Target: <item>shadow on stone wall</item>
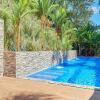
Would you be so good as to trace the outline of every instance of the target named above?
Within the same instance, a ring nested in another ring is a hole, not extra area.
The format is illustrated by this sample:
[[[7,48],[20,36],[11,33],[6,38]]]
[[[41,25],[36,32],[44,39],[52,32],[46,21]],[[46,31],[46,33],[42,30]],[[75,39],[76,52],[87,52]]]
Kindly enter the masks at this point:
[[[62,62],[62,56],[60,51],[53,51],[52,58],[52,62],[55,63],[56,61],[57,64]]]
[[[56,62],[56,64],[63,63],[67,60],[68,56],[67,58],[67,51],[53,51],[52,60],[52,62]]]
[[[10,77],[16,77],[16,53],[15,52],[11,52],[7,51],[9,52],[4,52],[4,59],[3,57],[4,61],[3,60],[4,71],[3,76]]]

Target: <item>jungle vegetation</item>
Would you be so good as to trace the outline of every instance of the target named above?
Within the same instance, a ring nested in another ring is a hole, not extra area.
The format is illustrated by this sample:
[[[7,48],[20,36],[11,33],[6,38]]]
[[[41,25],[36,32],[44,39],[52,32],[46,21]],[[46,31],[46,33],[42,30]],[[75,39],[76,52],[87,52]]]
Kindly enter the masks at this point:
[[[4,28],[5,40],[4,42],[5,50],[14,51],[31,51],[50,50],[68,50],[77,49],[79,54],[82,54],[82,50],[86,50],[85,55],[87,55],[86,53],[90,48],[94,54],[92,55],[100,55],[100,26],[96,26],[90,19],[90,18],[93,13],[92,9],[90,9],[92,4],[95,0],[0,0],[0,16],[4,21]]]

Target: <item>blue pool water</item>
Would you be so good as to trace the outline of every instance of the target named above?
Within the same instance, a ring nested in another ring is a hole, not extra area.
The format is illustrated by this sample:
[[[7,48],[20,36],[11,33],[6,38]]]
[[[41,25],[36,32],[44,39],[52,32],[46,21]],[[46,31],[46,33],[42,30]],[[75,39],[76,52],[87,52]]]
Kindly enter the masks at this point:
[[[30,78],[35,78],[39,79],[52,81],[56,82],[65,83],[69,83],[83,86],[87,86],[100,87],[100,58],[90,57],[78,57],[78,58],[73,60],[67,61],[61,64],[56,65],[42,71],[35,73],[32,74],[27,77]]]

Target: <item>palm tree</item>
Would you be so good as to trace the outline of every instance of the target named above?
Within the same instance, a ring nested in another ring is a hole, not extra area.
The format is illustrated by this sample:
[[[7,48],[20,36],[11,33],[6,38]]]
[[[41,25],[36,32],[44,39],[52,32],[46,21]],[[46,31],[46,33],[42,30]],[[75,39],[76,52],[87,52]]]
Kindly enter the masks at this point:
[[[67,16],[66,11],[64,8],[60,7],[59,6],[57,11],[56,9],[50,16],[55,25],[56,31],[58,36],[61,38],[61,34],[62,36],[61,31],[61,26],[62,26],[65,21],[66,23],[66,14]]]
[[[77,42],[76,41],[76,31],[75,33],[76,29],[76,28],[73,27],[73,25],[70,20],[66,20],[66,22],[62,25],[61,29],[62,33],[62,41],[61,39],[62,45],[62,49],[65,50],[71,50],[72,49],[73,43]]]
[[[33,9],[33,11],[37,17],[41,20],[41,25],[43,29],[45,26],[51,25],[50,24],[50,22],[48,18],[50,14],[58,5],[54,4],[53,4],[52,0],[32,0],[31,9]]]
[[[6,23],[6,20],[9,20],[10,19],[12,23],[14,32],[15,34],[16,46],[16,50],[19,51],[20,49],[20,25],[21,21],[24,17],[26,15],[30,13],[31,11],[29,8],[30,0],[15,0],[11,2],[14,4],[9,3],[11,4],[7,4],[7,6],[5,8],[1,9],[2,14],[1,14],[3,17]]]
[[[33,15],[34,13],[36,17],[37,16],[40,21],[41,25],[40,39],[41,43],[41,48],[43,49],[46,42],[45,41],[45,32],[46,34],[45,29],[48,25],[50,28],[51,24],[51,21],[50,23],[49,16],[51,12],[52,14],[52,11],[59,5],[53,4],[54,3],[50,0],[32,0],[32,4],[30,6],[33,11]]]
[[[16,50],[19,51],[20,49],[20,24],[21,20],[23,17],[31,12],[29,8],[30,0],[16,0],[18,1],[15,0],[14,3],[12,10],[13,16],[12,14],[12,19],[14,27],[14,31],[16,35]]]

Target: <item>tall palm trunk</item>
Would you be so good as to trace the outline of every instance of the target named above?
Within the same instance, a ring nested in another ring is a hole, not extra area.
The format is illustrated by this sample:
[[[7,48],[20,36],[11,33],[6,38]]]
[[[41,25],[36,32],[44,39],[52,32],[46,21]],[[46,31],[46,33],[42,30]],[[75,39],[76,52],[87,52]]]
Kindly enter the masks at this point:
[[[82,45],[78,44],[79,50],[78,54],[79,53],[80,56],[81,54],[81,46]]]
[[[16,40],[16,51],[19,51],[20,49],[20,22],[19,20],[16,24],[15,31],[15,35],[16,37],[15,36]]]
[[[49,23],[48,18],[44,15],[42,15],[41,18],[41,26],[44,30],[45,28],[46,27],[50,25],[48,25]]]
[[[48,18],[44,15],[42,15],[41,18],[41,30],[42,30],[40,34],[41,44],[41,49],[44,49],[45,43],[45,29],[47,25]]]
[[[6,18],[5,20],[4,18],[4,34],[6,34],[7,30]],[[4,35],[4,50],[6,47],[6,39],[7,35]]]
[[[58,26],[56,27],[57,37],[58,35],[61,40],[62,38],[61,27]]]
[[[42,15],[40,19],[41,21],[41,30],[42,30],[40,34],[41,46],[42,50],[43,50],[46,44],[46,38],[45,40],[46,36],[45,38],[45,32],[47,27],[51,27],[51,23],[47,17],[48,16]]]

